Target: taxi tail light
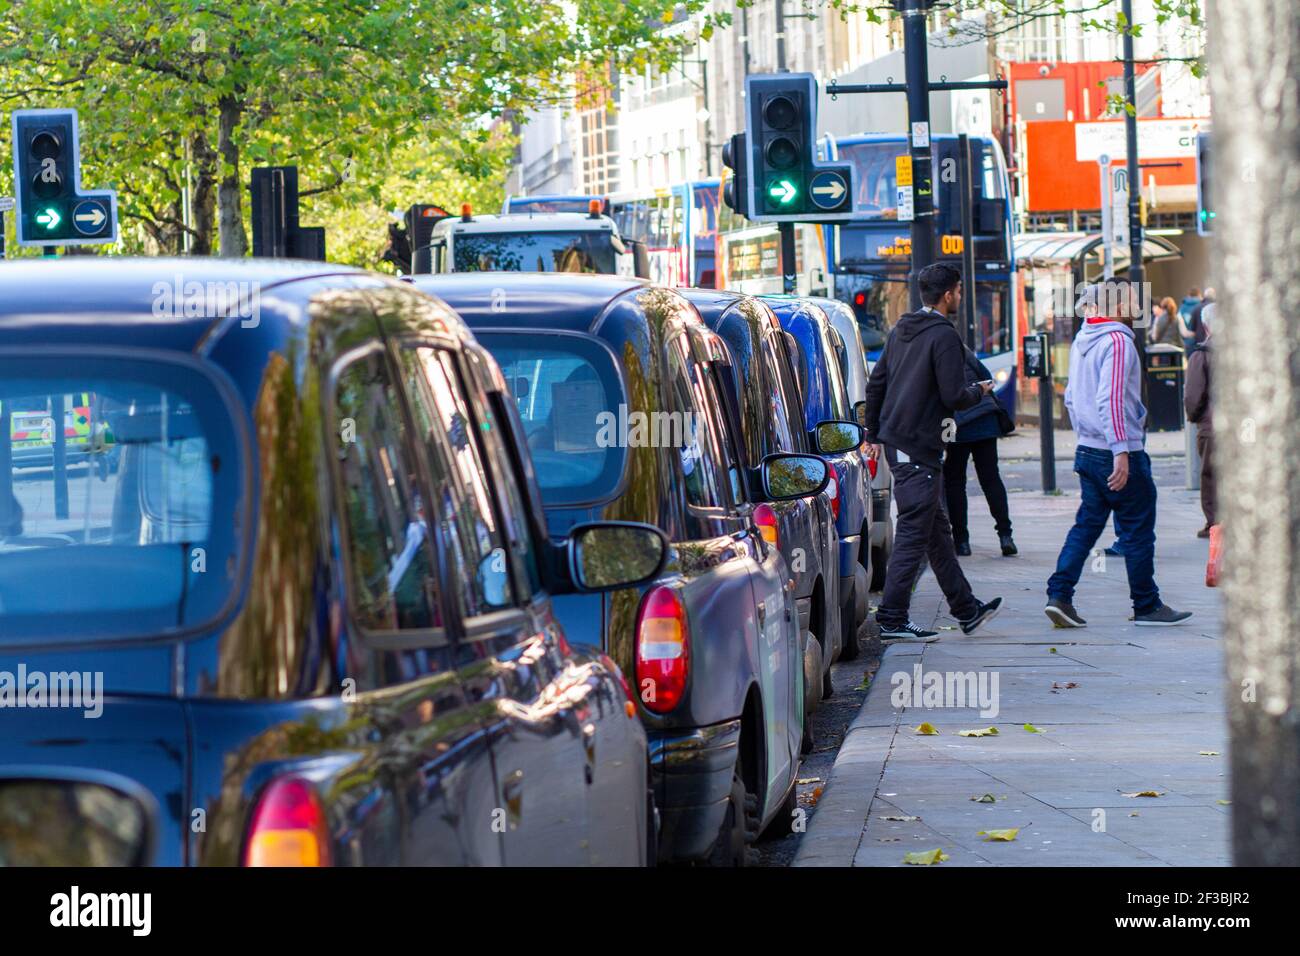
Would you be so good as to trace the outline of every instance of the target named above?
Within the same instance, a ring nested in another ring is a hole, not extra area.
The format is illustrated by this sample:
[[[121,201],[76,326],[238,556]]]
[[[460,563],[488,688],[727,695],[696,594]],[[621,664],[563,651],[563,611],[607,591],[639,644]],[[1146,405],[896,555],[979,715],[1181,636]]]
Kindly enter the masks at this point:
[[[755,523],[762,537],[766,542],[774,547],[779,547],[779,535],[777,517],[773,508],[765,503],[757,505],[753,514]]]
[[[245,841],[242,865],[250,867],[322,867],[331,865],[330,842],[325,810],[315,789],[308,781],[297,777],[275,779],[264,789],[255,806]]]
[[[641,703],[651,712],[662,714],[671,712],[680,702],[684,695],[689,669],[689,637],[685,611],[677,592],[667,586],[659,586],[648,591],[642,600],[637,616],[635,669],[637,686],[641,694]]]

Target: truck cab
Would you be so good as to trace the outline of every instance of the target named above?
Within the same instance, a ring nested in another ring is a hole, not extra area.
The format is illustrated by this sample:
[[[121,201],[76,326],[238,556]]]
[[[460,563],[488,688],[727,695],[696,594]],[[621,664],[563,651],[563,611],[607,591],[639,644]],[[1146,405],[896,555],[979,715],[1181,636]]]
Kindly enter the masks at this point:
[[[637,275],[636,257],[630,245],[622,239],[612,219],[596,210],[586,214],[567,212],[558,213],[474,214],[465,206],[460,216],[448,217],[435,224],[430,241],[429,270],[435,274],[457,272],[557,272],[605,274],[632,277]]]

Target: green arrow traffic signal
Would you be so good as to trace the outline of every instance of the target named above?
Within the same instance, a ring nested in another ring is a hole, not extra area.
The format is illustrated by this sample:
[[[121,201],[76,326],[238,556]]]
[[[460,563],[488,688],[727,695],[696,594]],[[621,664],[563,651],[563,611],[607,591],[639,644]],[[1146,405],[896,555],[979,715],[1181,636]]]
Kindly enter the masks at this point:
[[[788,179],[783,179],[769,186],[769,196],[782,205],[788,205],[797,197],[798,191],[794,184]]]
[[[57,228],[61,221],[61,217],[57,209],[50,207],[39,212],[35,217],[35,221],[47,230],[53,230]]]

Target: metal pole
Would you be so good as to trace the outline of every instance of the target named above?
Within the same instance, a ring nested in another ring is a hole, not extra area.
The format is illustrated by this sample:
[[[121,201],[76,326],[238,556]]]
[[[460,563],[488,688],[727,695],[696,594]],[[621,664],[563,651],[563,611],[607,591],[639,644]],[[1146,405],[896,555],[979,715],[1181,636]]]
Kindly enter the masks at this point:
[[[896,0],[904,21],[905,76],[909,126],[909,139],[914,192],[911,234],[910,308],[914,311],[922,307],[916,279],[919,272],[934,261],[934,214],[932,180],[927,34],[926,15],[932,0]]]
[[[775,0],[776,6],[775,26],[776,42],[777,72],[786,72],[785,18],[784,11],[784,0]]]
[[[971,153],[969,137],[965,133],[958,135],[958,169],[962,239],[962,262],[965,281],[962,299],[966,345],[973,351],[977,351],[976,325],[976,282],[974,250],[972,196],[973,190]]]
[[[0,404],[0,541],[11,534],[11,529],[17,514],[13,507],[16,502],[13,492],[11,414],[11,400],[6,400]]]
[[[69,502],[65,426],[65,395],[60,394],[49,397],[53,420],[52,473],[54,488],[54,503],[56,519],[65,521],[69,516]]]
[[[782,287],[785,294],[795,294],[797,290],[797,265],[794,230],[794,223],[786,221],[777,223],[780,242],[780,252],[782,275]]]
[[[1051,360],[1050,335],[1045,339],[1043,359],[1046,371],[1045,376],[1039,380],[1040,457],[1041,481],[1043,492],[1048,494],[1056,491],[1055,455],[1054,440],[1054,383],[1052,375]]]
[[[1149,319],[1149,306],[1141,292],[1144,280],[1143,255],[1143,239],[1141,219],[1141,176],[1139,166],[1134,64],[1132,0],[1123,0],[1122,7],[1125,23],[1123,38],[1123,70],[1125,98],[1128,105],[1125,115],[1128,191],[1128,209],[1130,252],[1129,279],[1133,289],[1139,293],[1140,322],[1134,321],[1135,342],[1139,360],[1144,398],[1146,394],[1147,363],[1146,358],[1146,326]],[[1112,214],[1121,214],[1119,210],[1114,210]]]

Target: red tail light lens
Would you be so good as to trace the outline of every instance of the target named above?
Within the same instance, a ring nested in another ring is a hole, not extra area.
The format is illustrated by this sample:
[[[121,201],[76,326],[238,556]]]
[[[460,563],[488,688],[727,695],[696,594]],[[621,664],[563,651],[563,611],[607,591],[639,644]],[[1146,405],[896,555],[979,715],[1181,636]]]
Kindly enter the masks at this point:
[[[641,703],[652,712],[662,714],[672,711],[680,702],[684,694],[689,670],[689,653],[688,630],[684,608],[676,591],[660,585],[644,595],[638,614],[636,632],[636,677]]]
[[[878,462],[876,458],[867,458],[867,465],[871,479],[875,479],[878,469]]]
[[[839,479],[837,470],[831,469],[828,479],[827,490],[830,500],[832,515],[837,520],[840,512]]]
[[[779,537],[777,517],[773,508],[769,505],[764,503],[757,506],[754,511],[754,521],[762,537],[766,542],[774,547],[779,547]]]
[[[245,843],[243,865],[251,867],[275,867],[288,866],[321,867],[331,865],[330,843],[325,810],[313,786],[301,778],[290,777],[272,781],[263,791],[257,802]]]

